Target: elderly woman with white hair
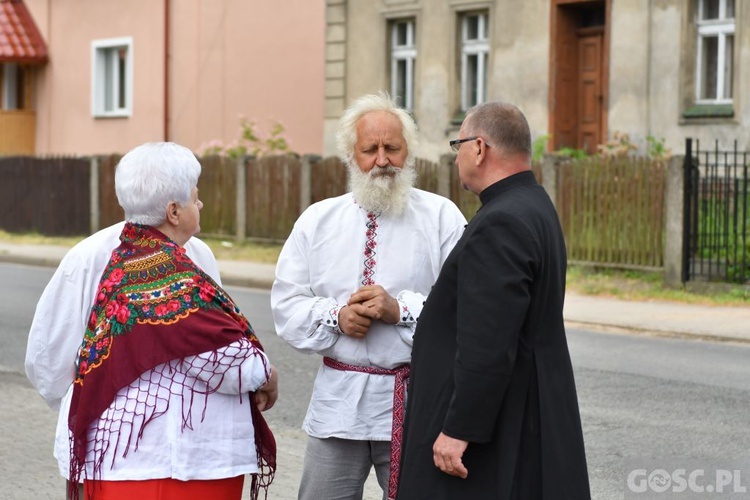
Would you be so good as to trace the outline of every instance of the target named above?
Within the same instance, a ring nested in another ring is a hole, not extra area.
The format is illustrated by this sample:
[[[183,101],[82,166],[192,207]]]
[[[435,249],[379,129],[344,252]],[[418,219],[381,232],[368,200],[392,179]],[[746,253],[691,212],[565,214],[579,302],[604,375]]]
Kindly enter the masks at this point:
[[[449,199],[415,188],[416,124],[406,111],[394,105],[387,94],[382,93],[360,97],[345,112],[340,121],[338,136],[339,155],[348,169],[351,192],[313,204],[299,217],[279,256],[271,300],[277,334],[302,353],[317,353],[323,357],[302,429],[309,435],[299,494],[300,500],[339,499],[361,499],[369,471],[374,467],[385,497],[395,495],[404,390],[411,356],[412,335],[424,301],[453,245],[459,239],[466,221],[457,207]]]
[[[62,400],[55,453],[61,464],[68,463],[71,485],[83,480],[85,497],[98,500],[127,499],[241,499],[245,474],[253,474],[252,497],[269,484],[275,468],[275,442],[261,412],[272,407],[277,398],[278,378],[249,323],[220,285],[191,260],[183,247],[200,228],[200,209],[197,184],[201,166],[191,151],[173,143],[147,143],[132,150],[121,159],[115,174],[116,194],[126,216],[118,247],[112,252],[98,283],[84,331],[79,332],[76,358],[57,363],[62,380],[69,376],[73,383]],[[27,356],[27,371],[33,384],[55,353],[38,354],[42,333],[32,327]],[[78,488],[70,488],[72,497],[78,497]]]

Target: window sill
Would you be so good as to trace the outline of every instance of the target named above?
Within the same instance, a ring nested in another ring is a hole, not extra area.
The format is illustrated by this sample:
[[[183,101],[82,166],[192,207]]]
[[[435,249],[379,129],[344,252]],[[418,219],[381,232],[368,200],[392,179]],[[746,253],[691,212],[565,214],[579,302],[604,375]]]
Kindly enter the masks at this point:
[[[682,117],[688,119],[713,118],[734,118],[733,104],[699,104],[691,107],[682,112]]]
[[[123,112],[124,113],[101,113],[93,114],[93,118],[96,119],[102,119],[123,118],[129,118],[131,117],[131,113],[127,113]]]

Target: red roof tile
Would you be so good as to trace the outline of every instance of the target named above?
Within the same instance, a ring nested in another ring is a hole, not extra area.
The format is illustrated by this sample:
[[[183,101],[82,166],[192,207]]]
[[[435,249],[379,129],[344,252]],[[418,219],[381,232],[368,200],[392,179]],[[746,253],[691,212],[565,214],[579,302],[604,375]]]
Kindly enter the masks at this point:
[[[30,64],[47,62],[47,49],[44,41],[40,34],[32,17],[22,0],[0,0],[0,62],[12,62]]]

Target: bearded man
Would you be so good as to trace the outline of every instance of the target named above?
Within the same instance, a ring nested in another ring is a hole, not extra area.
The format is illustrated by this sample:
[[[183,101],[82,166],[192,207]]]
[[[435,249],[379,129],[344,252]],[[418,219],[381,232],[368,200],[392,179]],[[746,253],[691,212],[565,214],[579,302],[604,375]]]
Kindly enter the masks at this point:
[[[366,479],[373,465],[385,498],[395,497],[402,420],[404,380],[408,374],[414,330],[424,302],[445,260],[462,233],[466,220],[456,206],[446,198],[414,188],[415,170],[416,124],[407,112],[395,106],[386,93],[361,97],[344,112],[339,125],[337,143],[341,159],[348,167],[350,193],[313,204],[300,216],[279,257],[271,299],[276,332],[296,350],[323,355],[323,361],[315,379],[312,396],[302,429],[309,435],[298,499],[361,499]]]

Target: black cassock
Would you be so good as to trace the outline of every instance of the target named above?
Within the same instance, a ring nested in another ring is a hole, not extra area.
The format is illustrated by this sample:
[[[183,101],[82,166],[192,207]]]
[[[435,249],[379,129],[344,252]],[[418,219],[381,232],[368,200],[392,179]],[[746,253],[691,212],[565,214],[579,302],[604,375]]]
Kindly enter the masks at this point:
[[[564,239],[554,206],[530,171],[516,174],[488,187],[480,195],[482,206],[467,226],[464,235],[448,257],[420,315],[414,339],[398,500],[589,499],[590,491],[575,383],[563,323],[566,254]],[[440,431],[449,436],[470,442],[462,459],[469,472],[466,480],[444,474],[434,465],[432,447]]]

